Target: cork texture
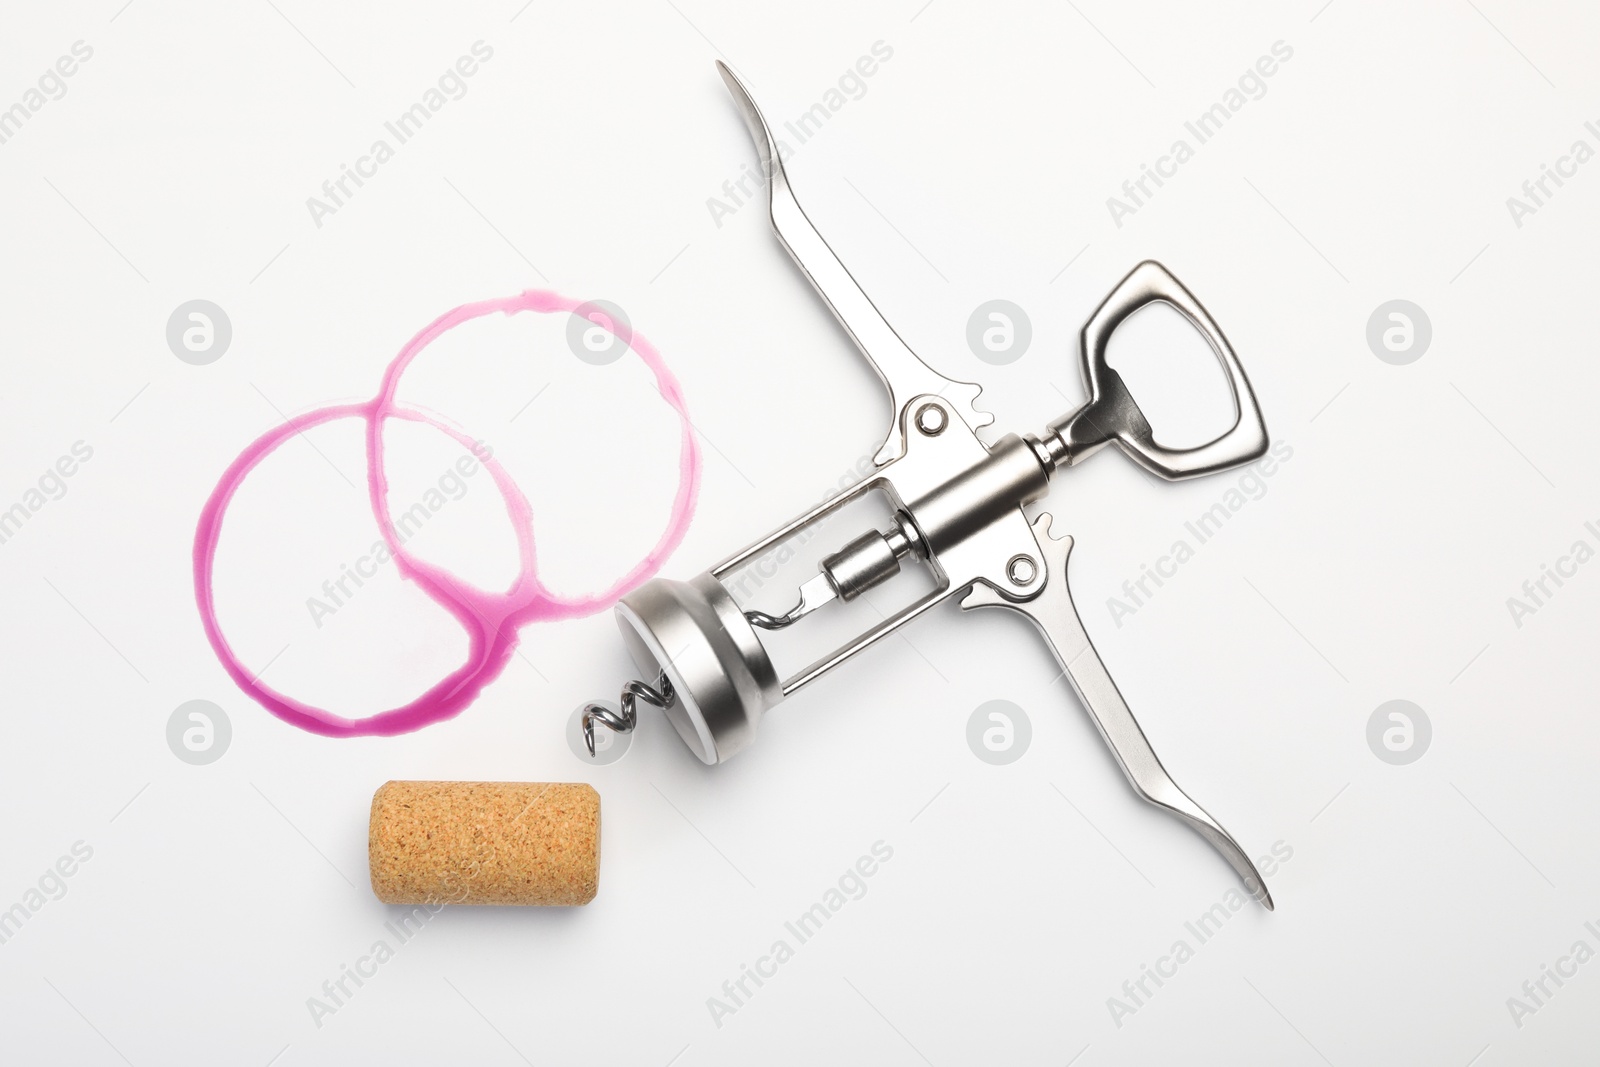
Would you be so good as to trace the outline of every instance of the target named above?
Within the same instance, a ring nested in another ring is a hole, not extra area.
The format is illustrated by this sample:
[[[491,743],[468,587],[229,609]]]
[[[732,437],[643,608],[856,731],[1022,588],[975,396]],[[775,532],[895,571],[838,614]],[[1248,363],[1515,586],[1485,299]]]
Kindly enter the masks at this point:
[[[585,905],[597,893],[600,840],[600,799],[588,784],[479,782],[391,781],[380,787],[373,797],[369,828],[369,861],[373,891],[382,902],[396,904],[453,903],[475,905]]]

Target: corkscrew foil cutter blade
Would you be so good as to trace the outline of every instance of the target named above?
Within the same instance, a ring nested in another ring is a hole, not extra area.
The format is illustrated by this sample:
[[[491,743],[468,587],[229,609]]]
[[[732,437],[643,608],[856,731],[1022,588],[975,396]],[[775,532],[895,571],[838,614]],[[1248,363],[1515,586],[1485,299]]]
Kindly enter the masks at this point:
[[[1051,537],[1048,513],[1030,521],[1023,508],[1047,494],[1053,477],[1112,443],[1147,470],[1169,480],[1201,476],[1256,460],[1266,451],[1267,435],[1254,392],[1227,339],[1198,300],[1159,263],[1141,262],[1110,294],[1084,325],[1081,341],[1087,401],[1037,436],[1008,434],[988,446],[975,433],[994,419],[975,407],[979,386],[946,378],[921,360],[894,331],[807,218],[788,183],[777,141],[750,94],[729,67],[717,66],[746,123],[768,182],[771,220],[776,235],[887,387],[896,417],[875,458],[876,469],[858,484],[686,583],[657,578],[618,604],[618,623],[639,667],[655,684],[629,683],[620,712],[598,702],[585,707],[584,730],[591,738],[595,721],[617,731],[633,728],[635,698],[660,706],[685,743],[706,763],[723,762],[748,744],[762,715],[791,694],[948,598],[960,596],[962,608],[997,607],[1023,614],[1037,626],[1139,797],[1189,824],[1218,850],[1264,907],[1274,907],[1263,877],[1233,837],[1168,775],[1092,644],[1070,597],[1067,567],[1073,539]],[[1157,301],[1175,309],[1206,339],[1224,372],[1234,399],[1235,423],[1215,440],[1187,450],[1163,447],[1106,354],[1111,335],[1126,318]],[[852,500],[882,489],[896,509],[888,531],[871,530],[820,562],[819,573],[801,585],[798,605],[780,616],[736,606],[721,580]],[[849,600],[894,576],[910,556],[927,563],[937,588],[788,679],[780,679],[756,631],[782,629],[838,600]]]

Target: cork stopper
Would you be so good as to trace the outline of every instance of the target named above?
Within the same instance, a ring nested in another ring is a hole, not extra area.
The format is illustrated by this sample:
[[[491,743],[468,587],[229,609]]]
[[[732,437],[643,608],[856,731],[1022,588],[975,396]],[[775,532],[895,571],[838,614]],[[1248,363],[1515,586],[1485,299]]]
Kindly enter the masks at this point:
[[[379,900],[390,904],[583,905],[594,899],[598,887],[600,804],[598,793],[588,784],[484,782],[389,781],[374,793],[369,824],[369,861],[373,889]]]

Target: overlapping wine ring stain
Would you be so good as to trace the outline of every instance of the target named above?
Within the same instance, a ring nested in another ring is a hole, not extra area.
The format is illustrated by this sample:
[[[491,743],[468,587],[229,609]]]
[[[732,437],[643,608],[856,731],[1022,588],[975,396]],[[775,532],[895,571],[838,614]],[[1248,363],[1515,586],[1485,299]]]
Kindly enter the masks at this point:
[[[531,290],[517,296],[462,305],[442,315],[408,342],[387,369],[377,396],[366,402],[325,407],[294,417],[254,441],[228,467],[202,510],[193,547],[195,593],[205,632],[223,667],[245,693],[283,721],[324,736],[388,736],[409,732],[458,714],[503,670],[517,644],[521,627],[529,622],[582,616],[605,609],[655,574],[687,530],[698,489],[700,457],[679,385],[654,347],[625,326],[596,318],[595,324],[616,334],[651,370],[663,399],[678,413],[680,424],[680,478],[668,524],[650,552],[604,592],[565,598],[547,589],[538,578],[530,505],[519,487],[493,455],[483,460],[507,506],[518,544],[519,570],[513,585],[502,594],[481,590],[411,553],[401,542],[388,507],[383,426],[391,418],[429,425],[471,451],[475,443],[468,433],[431,414],[402,406],[394,400],[400,379],[412,360],[437,338],[460,324],[496,313],[573,313],[585,303],[549,291]],[[369,500],[377,525],[402,577],[413,582],[456,619],[471,638],[467,661],[410,703],[355,720],[301,702],[266,685],[240,662],[221,629],[214,604],[213,568],[224,517],[234,493],[257,465],[285,442],[311,428],[342,419],[361,419],[365,424]]]

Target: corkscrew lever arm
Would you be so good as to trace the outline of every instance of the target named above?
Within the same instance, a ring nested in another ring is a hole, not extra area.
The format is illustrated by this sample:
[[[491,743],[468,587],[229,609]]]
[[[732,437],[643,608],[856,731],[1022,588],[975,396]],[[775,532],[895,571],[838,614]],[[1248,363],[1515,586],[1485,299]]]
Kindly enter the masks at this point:
[[[985,583],[976,583],[961,603],[964,610],[988,606],[1006,608],[1027,616],[1039,629],[1137,794],[1144,800],[1179,817],[1214,846],[1268,911],[1275,906],[1259,871],[1231,835],[1176,784],[1161,763],[1092,644],[1073,603],[1067,583],[1067,565],[1073,542],[1070,536],[1057,539],[1049,535],[1051,516],[1042,513],[1032,525],[1046,566],[1046,585],[1032,601],[1016,602],[1001,596]]]
[[[731,69],[719,61],[717,67],[743,118],[757,151],[759,163],[768,185],[770,218],[775,234],[885,384],[890,394],[892,422],[888,437],[873,459],[880,467],[904,454],[906,446],[900,413],[905,404],[918,395],[939,395],[949,401],[974,431],[993,422],[993,414],[978,411],[974,403],[982,388],[973,383],[954,381],[933,370],[914,353],[892,328],[806,216],[790,187],[782,160],[782,149],[747,89]]]

